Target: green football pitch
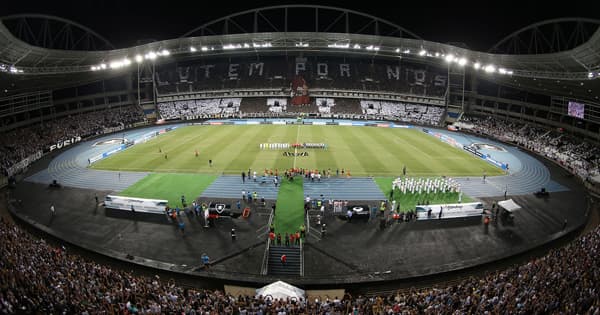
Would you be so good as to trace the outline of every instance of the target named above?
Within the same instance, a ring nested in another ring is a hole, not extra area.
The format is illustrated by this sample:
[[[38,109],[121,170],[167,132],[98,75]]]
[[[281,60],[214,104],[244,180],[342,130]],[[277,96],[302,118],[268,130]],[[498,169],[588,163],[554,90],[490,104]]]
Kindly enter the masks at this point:
[[[168,204],[172,207],[183,207],[180,197],[185,196],[186,203],[190,204],[197,197],[216,179],[216,175],[194,174],[172,174],[162,173],[160,174],[151,174],[119,193],[120,196],[125,196],[141,198],[156,199],[161,199],[168,200]]]
[[[272,125],[218,125],[216,126],[186,126],[160,136],[145,143],[136,145],[124,151],[93,164],[92,168],[97,169],[129,171],[145,171],[169,173],[238,174],[251,168],[255,170],[272,169],[284,170],[292,167],[323,170],[331,169],[334,174],[336,169],[350,171],[352,176],[400,176],[405,165],[408,176],[480,176],[485,172],[490,176],[503,174],[503,171],[468,153],[444,143],[439,140],[416,129],[362,127],[348,126]],[[260,149],[260,143],[325,143],[328,149],[298,149],[298,152],[307,152],[309,156],[284,156],[285,151],[294,152],[294,149]]]

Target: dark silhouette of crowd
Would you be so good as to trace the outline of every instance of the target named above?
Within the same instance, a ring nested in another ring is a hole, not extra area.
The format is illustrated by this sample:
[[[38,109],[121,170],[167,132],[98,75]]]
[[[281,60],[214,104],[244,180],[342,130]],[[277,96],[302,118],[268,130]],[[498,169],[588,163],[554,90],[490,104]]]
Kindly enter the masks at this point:
[[[103,134],[105,129],[118,127],[129,128],[133,123],[143,121],[143,113],[136,106],[128,106],[105,110],[89,112],[62,117],[54,120],[49,120],[22,128],[14,129],[0,135],[0,174],[5,174],[7,169],[38,151],[43,151],[47,149],[58,142],[79,136],[83,138],[95,135]]]
[[[347,295],[341,298],[318,300],[292,299],[280,300],[263,297],[229,295],[219,290],[192,289],[179,286],[172,281],[164,281],[157,276],[137,276],[132,273],[112,268],[66,252],[65,248],[54,246],[30,234],[14,224],[2,219],[0,223],[0,313],[73,314],[298,314],[546,314],[600,314],[599,288],[600,276],[600,228],[598,227],[562,248],[552,250],[546,255],[523,264],[481,277],[472,277],[452,286],[436,288],[412,289],[385,296],[369,297]]]

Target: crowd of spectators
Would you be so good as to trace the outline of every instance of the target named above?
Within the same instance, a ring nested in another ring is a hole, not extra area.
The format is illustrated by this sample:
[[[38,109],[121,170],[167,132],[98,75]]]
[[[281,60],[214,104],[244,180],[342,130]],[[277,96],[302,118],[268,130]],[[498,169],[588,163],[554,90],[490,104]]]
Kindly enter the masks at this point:
[[[467,117],[463,116],[462,120],[473,123],[473,131],[482,134],[496,138],[503,141],[515,143],[548,158],[552,159],[569,169],[572,173],[576,174],[584,180],[599,174],[600,151],[598,147],[590,143],[555,130],[550,130],[543,128],[520,122],[510,121],[506,121],[491,117]]]
[[[233,115],[239,112],[239,108],[242,100],[241,98],[217,98],[213,99],[185,100],[179,101],[158,103],[158,107],[159,113],[162,119],[169,120],[182,119],[180,120],[207,118],[215,117],[215,115]]]
[[[327,59],[308,57],[302,63],[305,69],[297,72],[295,64],[289,58],[273,57],[262,57],[260,62],[246,60],[214,59],[212,64],[200,63],[196,64],[192,63],[184,66],[175,62],[162,65],[156,68],[155,79],[159,95],[175,95],[185,93],[205,91],[276,88],[287,88],[298,74],[305,79],[309,89],[321,89],[394,92],[408,95],[441,97],[445,94],[447,85],[447,68],[420,64],[403,60],[401,65],[383,60],[374,59],[349,61],[345,58],[337,58],[327,57]],[[235,65],[233,71],[230,65]],[[255,67],[260,64],[260,68]]]
[[[39,151],[49,150],[47,149],[58,142],[73,138],[78,136],[83,138],[94,135],[103,134],[105,129],[109,128],[120,127],[126,128],[133,123],[143,120],[143,113],[136,107],[130,106],[71,115],[52,120],[48,120],[41,123],[11,130],[0,135],[0,169],[4,175],[8,168],[29,156]]]
[[[471,277],[451,286],[438,288],[412,289],[385,296],[372,297],[350,296],[320,300],[275,300],[261,296],[233,296],[218,290],[192,289],[179,286],[172,281],[164,282],[157,276],[137,276],[132,273],[112,268],[66,252],[65,247],[57,247],[33,236],[17,226],[2,219],[0,227],[0,314],[25,313],[50,314],[287,314],[533,314],[600,314],[599,290],[600,274],[597,257],[600,253],[600,228],[598,227],[562,248],[552,250],[546,255],[521,265],[480,277]]]
[[[423,125],[439,125],[440,122],[444,113],[444,108],[437,106],[431,106],[416,104],[400,102],[379,101],[373,100],[361,100],[361,107],[363,114],[375,116],[386,119],[391,119],[403,122],[413,123]]]

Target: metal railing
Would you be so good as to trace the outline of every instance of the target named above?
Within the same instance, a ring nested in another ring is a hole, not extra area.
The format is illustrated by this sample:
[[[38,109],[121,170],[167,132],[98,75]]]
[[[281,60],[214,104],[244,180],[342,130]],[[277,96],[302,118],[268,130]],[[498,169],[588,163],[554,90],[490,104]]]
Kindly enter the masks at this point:
[[[306,211],[305,221],[306,231],[306,235],[308,235],[310,231],[310,219],[308,213],[308,211]]]
[[[303,250],[303,242],[301,239],[300,242],[300,276],[303,277],[304,275],[304,267]]]
[[[268,271],[268,262],[270,246],[271,239],[267,236],[267,239],[265,251],[263,257],[262,265],[261,270],[261,275],[267,275]],[[267,225],[266,227],[267,231],[267,235],[270,232],[270,227],[272,223],[274,217],[274,213],[272,209],[271,211]]]
[[[261,269],[261,275],[267,275],[268,271],[269,250],[270,248],[270,238],[267,238],[266,246],[263,258]]]

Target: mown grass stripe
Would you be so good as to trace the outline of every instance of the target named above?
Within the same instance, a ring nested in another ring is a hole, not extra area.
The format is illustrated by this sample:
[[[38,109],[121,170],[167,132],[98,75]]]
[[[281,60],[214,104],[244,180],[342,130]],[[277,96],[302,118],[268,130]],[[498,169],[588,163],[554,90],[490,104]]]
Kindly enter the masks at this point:
[[[216,176],[210,175],[188,174],[150,174],[121,192],[117,195],[125,196],[152,199],[164,199],[168,200],[171,207],[181,207],[181,196],[184,195],[187,203],[191,203],[196,197],[200,196],[205,189],[216,179]]]
[[[303,201],[304,197],[303,192],[303,177],[295,177],[293,181],[282,180],[276,204],[276,214],[274,219],[275,233],[281,233],[283,237],[287,233],[294,233],[299,230],[300,226],[304,223],[304,214]]]

